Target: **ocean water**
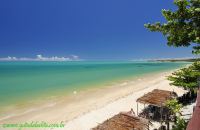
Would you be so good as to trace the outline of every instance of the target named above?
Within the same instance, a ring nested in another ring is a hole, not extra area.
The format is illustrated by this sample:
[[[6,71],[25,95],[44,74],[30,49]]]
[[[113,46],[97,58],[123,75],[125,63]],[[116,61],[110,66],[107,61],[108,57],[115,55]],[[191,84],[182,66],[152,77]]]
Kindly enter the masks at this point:
[[[0,108],[9,105],[13,105],[21,102],[32,101],[42,98],[47,98],[50,96],[58,96],[62,93],[66,94],[70,94],[99,86],[103,86],[117,81],[122,81],[122,80],[139,76],[146,74],[175,69],[183,66],[189,63],[173,62],[130,62],[132,61],[126,62],[92,62],[80,61],[78,62],[0,62]]]

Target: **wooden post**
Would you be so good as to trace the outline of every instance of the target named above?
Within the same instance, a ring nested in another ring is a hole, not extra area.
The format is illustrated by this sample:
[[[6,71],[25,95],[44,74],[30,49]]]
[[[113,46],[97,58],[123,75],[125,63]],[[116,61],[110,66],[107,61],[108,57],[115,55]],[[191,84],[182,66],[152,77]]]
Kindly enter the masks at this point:
[[[167,121],[167,130],[170,130],[170,123],[171,122]]]
[[[137,117],[138,115],[138,101],[137,103]]]
[[[162,117],[163,113],[162,104],[160,110],[161,119],[160,117],[161,124],[162,126]]]

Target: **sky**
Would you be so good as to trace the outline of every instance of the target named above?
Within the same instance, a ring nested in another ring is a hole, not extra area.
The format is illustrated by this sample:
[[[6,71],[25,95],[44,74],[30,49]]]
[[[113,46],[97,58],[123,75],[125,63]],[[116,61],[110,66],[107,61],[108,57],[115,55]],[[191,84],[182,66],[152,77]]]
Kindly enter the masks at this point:
[[[145,59],[160,58],[169,58],[192,57],[191,48],[178,48],[168,47],[166,43],[167,42],[163,35],[160,33],[151,32],[144,28],[144,23],[152,23],[158,21],[164,22],[165,21],[161,13],[161,9],[176,9],[171,0],[152,0],[154,1],[146,0],[0,0],[0,57],[27,57],[31,58],[38,57],[40,55],[47,57],[66,57],[75,56],[87,60],[104,60],[108,59],[119,60]]]

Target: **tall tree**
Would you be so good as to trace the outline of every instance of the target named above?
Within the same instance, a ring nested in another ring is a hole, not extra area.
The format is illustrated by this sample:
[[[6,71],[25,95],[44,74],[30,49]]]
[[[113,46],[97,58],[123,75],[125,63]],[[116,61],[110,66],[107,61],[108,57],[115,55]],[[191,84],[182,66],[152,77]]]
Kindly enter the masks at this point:
[[[196,62],[195,62],[190,66],[186,68],[183,68],[177,71],[173,72],[171,76],[168,77],[168,80],[173,81],[169,84],[172,85],[179,86],[184,88],[188,90],[192,90],[198,87],[198,85],[197,78],[200,77],[200,62],[198,61]]]
[[[165,18],[167,22],[163,23],[157,22],[153,24],[147,23],[149,24],[145,24],[145,27],[154,32],[155,31],[161,32],[167,39],[167,44],[170,46],[178,47],[183,46],[190,46],[191,44],[195,44],[193,47],[193,54],[200,54],[200,0],[174,0],[174,4],[177,6],[177,10],[173,11],[172,10],[168,10],[162,9],[162,13]]]

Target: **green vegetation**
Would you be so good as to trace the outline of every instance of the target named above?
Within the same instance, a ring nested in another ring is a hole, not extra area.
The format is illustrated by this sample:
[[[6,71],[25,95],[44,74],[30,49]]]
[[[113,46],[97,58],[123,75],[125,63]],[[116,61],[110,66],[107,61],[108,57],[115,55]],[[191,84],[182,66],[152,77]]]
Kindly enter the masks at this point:
[[[200,0],[174,0],[174,4],[177,6],[177,10],[162,10],[162,13],[165,19],[166,19],[166,23],[163,23],[157,22],[153,24],[147,23],[149,24],[145,24],[145,27],[149,29],[150,31],[155,32],[161,32],[167,39],[167,43],[169,46],[180,47],[187,47],[192,45],[193,49],[192,53],[195,54],[200,54]],[[198,88],[198,84],[197,80],[200,76],[200,61],[195,61],[192,65],[186,68],[181,69],[175,72],[170,76],[169,75],[168,80],[173,81],[169,84],[174,85],[189,90],[190,92],[193,91]],[[172,100],[169,100],[166,105],[174,114],[177,118],[174,129],[172,130],[185,130],[187,125],[187,122],[182,118],[181,117],[180,109],[182,108],[182,104],[178,104],[180,103],[175,99]]]
[[[162,10],[162,13],[165,18],[167,22],[162,24],[159,22],[157,22],[153,24],[147,23],[149,24],[145,24],[145,27],[154,32],[155,31],[160,32],[166,37],[168,42],[166,43],[170,46],[178,47],[183,46],[190,46],[191,44],[195,44],[195,46],[193,48],[193,54],[199,54],[200,52],[200,4],[200,0],[174,0],[174,4],[178,7],[178,9],[174,11],[170,10]]]
[[[189,90],[193,90],[197,88],[198,88],[198,84],[197,80],[199,76],[200,78],[200,62],[198,61],[196,62],[195,62],[190,66],[186,68],[181,69],[173,73],[172,74],[172,75],[168,77],[168,80],[172,81],[171,85],[174,85],[179,87],[183,87],[185,89]]]
[[[165,19],[166,19],[166,23],[161,24],[160,22],[157,22],[153,24],[145,24],[145,27],[154,32],[155,31],[161,32],[167,39],[169,47],[170,46],[178,47],[183,46],[190,46],[193,42],[195,45],[193,48],[193,53],[196,54],[200,54],[200,4],[200,0],[174,0],[174,4],[177,6],[177,10],[174,11],[170,10],[162,10],[162,13]],[[197,78],[200,77],[200,62],[196,61],[198,62],[193,63],[190,67],[181,69],[175,72],[170,76],[167,78],[171,81],[172,81],[171,85],[179,86],[189,90],[194,89],[198,87]]]
[[[174,115],[176,115],[177,120],[175,121],[175,125],[173,129],[171,130],[185,130],[187,126],[187,122],[182,118],[181,117],[181,111],[180,111],[183,106],[181,106],[183,105],[179,103],[176,99],[172,99],[172,100],[167,101],[166,106],[172,111]]]
[[[186,130],[187,124],[187,123],[184,119],[178,118],[175,124],[175,127],[171,130]]]
[[[172,99],[167,101],[166,105],[174,114],[178,114],[176,113],[180,114],[180,111],[182,107],[182,105],[178,103],[178,101],[176,99]]]

